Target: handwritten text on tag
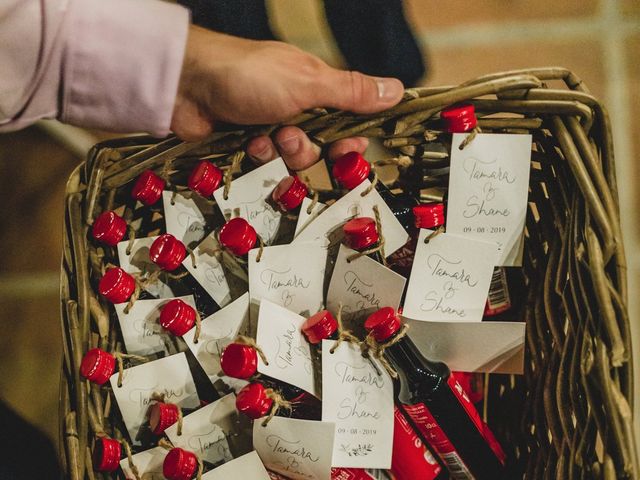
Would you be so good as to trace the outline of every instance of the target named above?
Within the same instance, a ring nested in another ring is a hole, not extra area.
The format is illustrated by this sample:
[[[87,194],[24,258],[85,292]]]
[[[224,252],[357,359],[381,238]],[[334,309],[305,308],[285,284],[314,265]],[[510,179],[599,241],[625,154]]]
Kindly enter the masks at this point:
[[[371,312],[386,306],[392,306],[395,310],[399,306],[406,281],[404,277],[383,266],[378,262],[366,256],[358,258],[350,262],[346,259],[356,251],[341,245],[331,279],[327,297],[327,308],[333,312],[337,312],[340,302],[343,306],[343,317],[348,321],[358,322],[365,319]]]
[[[501,253],[496,265],[511,266],[520,266],[522,262],[522,237],[527,207],[528,190],[531,154],[531,135],[505,134],[480,134],[461,151],[458,147],[466,135],[454,134],[452,144],[447,221],[447,232],[464,235],[498,244]]]
[[[378,367],[380,375],[369,361],[363,357],[359,348],[349,343],[344,343],[333,353],[329,352],[334,341],[322,340],[322,381],[323,387],[322,420],[328,422],[335,422],[336,428],[332,465],[338,467],[379,468],[388,469],[391,463],[394,416],[393,384],[389,376],[383,368]]]
[[[248,221],[262,238],[266,244],[270,244],[274,239],[280,225],[281,213],[273,208],[270,203],[271,196],[274,189],[281,180],[289,175],[286,165],[282,159],[278,158],[232,181],[227,200],[224,199],[224,187],[220,188],[214,192],[214,196],[225,218],[230,218],[239,216]]]
[[[259,263],[256,258],[260,249],[254,249],[249,252],[249,287],[251,299],[257,301],[265,299],[283,306],[297,313],[314,313],[321,308],[323,301],[324,274],[327,255],[327,250],[317,244],[296,244],[290,245],[281,245],[264,248]]]
[[[258,371],[269,376],[296,386],[316,396],[314,373],[309,345],[300,329],[305,320],[305,318],[267,300],[263,299],[260,304],[256,341],[266,355],[269,365],[265,365],[262,360],[258,358]]]
[[[129,252],[129,240],[123,241],[118,243],[117,247],[120,267],[127,272],[132,274],[136,273],[147,274],[158,271],[159,267],[152,262],[149,255],[149,250],[153,242],[157,237],[136,238]],[[158,280],[145,286],[146,291],[152,295],[161,298],[169,298],[174,296],[169,286],[160,280]]]
[[[433,231],[421,228],[404,305],[404,314],[412,319],[433,321],[478,322],[482,320],[486,300],[495,263],[498,256],[497,244],[478,240],[463,236],[444,233],[434,236],[426,245],[424,240]]]
[[[167,402],[173,403],[185,408],[196,408],[199,404],[199,400],[191,373],[184,353],[181,353],[136,366],[124,370],[123,382],[121,387],[117,386],[117,372],[109,380],[125,424],[132,440],[137,444],[141,428],[144,424],[147,413],[154,393],[164,394]]]
[[[331,466],[335,424],[328,422],[308,421],[275,416],[265,428],[258,422],[254,422],[253,429],[253,438],[254,446],[264,464],[270,469],[294,480],[323,480],[331,478]]]
[[[190,248],[194,248],[207,234],[211,227],[207,227],[207,220],[204,213],[210,214],[213,208],[210,204],[207,204],[205,199],[193,193],[188,196],[180,193],[176,194],[170,191],[163,191],[163,204],[165,216],[166,232],[171,234],[180,240]]]

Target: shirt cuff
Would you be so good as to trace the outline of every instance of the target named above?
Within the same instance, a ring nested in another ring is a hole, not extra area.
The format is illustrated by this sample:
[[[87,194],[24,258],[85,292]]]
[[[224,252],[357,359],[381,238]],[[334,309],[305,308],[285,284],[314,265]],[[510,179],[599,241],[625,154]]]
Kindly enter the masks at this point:
[[[182,67],[189,26],[189,11],[180,6],[155,0],[84,0],[75,2],[69,26],[62,77],[62,99],[60,119],[65,122],[86,127],[129,132],[144,131],[159,137],[166,136],[170,131],[170,125]]]

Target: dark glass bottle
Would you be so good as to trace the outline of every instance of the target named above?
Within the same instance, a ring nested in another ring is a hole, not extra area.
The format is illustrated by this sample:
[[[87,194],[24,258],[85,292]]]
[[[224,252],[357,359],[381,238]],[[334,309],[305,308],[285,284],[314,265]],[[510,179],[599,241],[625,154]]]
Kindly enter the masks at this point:
[[[505,478],[504,461],[504,454],[498,443],[444,363],[430,361],[423,356],[407,335],[385,348],[385,356],[399,375],[401,388],[398,397],[404,411],[437,453],[446,465],[452,477],[457,480],[462,479],[492,480]],[[394,340],[403,325],[393,308],[387,307],[377,311],[366,320],[365,327],[377,342],[384,344]]]
[[[399,408],[394,406],[394,433],[391,472],[395,480],[443,480],[449,477],[447,473],[411,426]],[[337,340],[339,334],[337,321],[329,311],[322,310],[307,319],[300,328],[311,345],[318,346],[324,339],[331,340]]]
[[[319,400],[306,392],[302,395],[293,396],[291,389],[282,389],[274,388],[268,384],[262,384],[262,378],[260,382],[256,381],[248,384],[239,391],[236,398],[236,407],[239,412],[254,420],[261,418],[269,414],[274,405],[274,401],[268,394],[269,389],[277,391],[283,398],[291,404],[291,409],[278,409],[277,416],[287,416],[293,418],[319,421],[321,418],[321,405]]]

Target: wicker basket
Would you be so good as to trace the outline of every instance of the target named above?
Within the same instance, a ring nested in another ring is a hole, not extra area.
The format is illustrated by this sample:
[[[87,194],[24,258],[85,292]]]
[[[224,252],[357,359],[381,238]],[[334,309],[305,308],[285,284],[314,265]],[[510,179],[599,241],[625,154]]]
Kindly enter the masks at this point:
[[[534,145],[524,266],[529,283],[526,317],[525,376],[490,375],[487,418],[511,459],[512,478],[636,478],[638,469],[632,424],[633,376],[627,300],[626,266],[620,226],[611,132],[607,112],[576,75],[562,68],[542,68],[489,75],[455,87],[422,88],[408,91],[403,102],[391,110],[372,116],[357,116],[342,112],[312,111],[292,120],[321,145],[352,135],[380,137],[388,147],[411,153],[411,146],[425,143],[425,130],[436,129],[439,111],[454,103],[471,100],[479,114],[479,125],[484,132],[532,133]],[[101,211],[122,205],[134,178],[145,170],[186,172],[202,157],[214,158],[221,167],[253,136],[272,132],[275,127],[236,127],[216,133],[201,143],[184,143],[175,138],[159,141],[146,137],[125,138],[96,145],[86,162],[74,171],[67,185],[61,300],[64,352],[60,408],[61,428],[61,458],[69,479],[94,478],[89,451],[97,431],[121,437],[109,421],[110,389],[91,385],[79,375],[80,359],[88,349],[97,346],[113,350],[119,341],[117,326],[110,320],[109,307],[94,291],[103,267],[102,250],[86,239],[89,226]]]

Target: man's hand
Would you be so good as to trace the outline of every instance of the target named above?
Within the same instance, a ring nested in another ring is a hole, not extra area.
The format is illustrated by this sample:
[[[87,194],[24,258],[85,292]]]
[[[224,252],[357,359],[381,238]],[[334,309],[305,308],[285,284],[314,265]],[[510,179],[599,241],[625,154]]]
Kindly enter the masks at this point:
[[[316,107],[329,107],[360,113],[374,113],[391,107],[399,102],[403,93],[403,84],[396,79],[371,77],[359,73],[334,69],[316,57],[287,44],[279,42],[246,40],[191,26],[172,120],[172,130],[183,139],[191,141],[200,140],[212,132],[216,120],[239,124],[269,124],[285,121],[308,109]],[[259,161],[264,162],[276,158],[278,149],[291,169],[295,170],[307,167],[318,158],[318,149],[297,127],[284,127],[274,135],[275,144],[269,137],[256,137],[247,146],[248,153]],[[353,138],[343,140],[332,145],[331,156],[352,150],[364,151],[367,139]]]

